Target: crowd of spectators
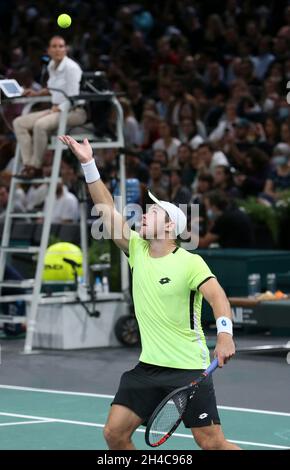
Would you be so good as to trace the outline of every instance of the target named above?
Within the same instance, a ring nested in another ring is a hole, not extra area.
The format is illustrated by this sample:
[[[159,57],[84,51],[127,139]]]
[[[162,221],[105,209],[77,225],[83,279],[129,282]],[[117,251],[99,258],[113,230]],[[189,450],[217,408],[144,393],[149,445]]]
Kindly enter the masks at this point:
[[[150,188],[159,198],[185,204],[200,203],[200,247],[206,247],[218,242],[221,246],[253,247],[258,245],[255,239],[255,222],[243,210],[243,202],[251,198],[259,205],[275,209],[279,204],[290,205],[290,109],[287,100],[287,84],[290,79],[290,5],[287,1],[191,0],[166,0],[133,2],[112,0],[103,1],[65,0],[58,4],[51,0],[18,0],[8,2],[0,0],[0,75],[16,78],[23,86],[36,89],[43,85],[44,76],[41,58],[50,37],[61,32],[68,43],[70,56],[79,63],[83,70],[100,70],[106,72],[112,90],[123,93],[120,100],[124,113],[124,132],[126,144],[126,164],[128,183],[136,182],[140,190],[132,193],[144,207],[146,201],[146,188]],[[0,117],[0,196],[0,208],[5,197],[4,190],[7,173],[11,172],[11,160],[14,154],[15,140],[12,132]],[[117,152],[113,150],[99,151],[98,158],[102,176],[109,186],[114,185],[117,177]],[[62,163],[63,186],[61,197],[76,193],[76,171],[68,156]],[[60,31],[56,26],[56,15],[65,11],[72,16],[72,26],[68,30]],[[9,106],[4,108],[6,120],[14,118],[17,111]],[[19,199],[24,208],[29,206],[31,195],[24,193]],[[71,218],[75,220],[77,207],[74,199]]]

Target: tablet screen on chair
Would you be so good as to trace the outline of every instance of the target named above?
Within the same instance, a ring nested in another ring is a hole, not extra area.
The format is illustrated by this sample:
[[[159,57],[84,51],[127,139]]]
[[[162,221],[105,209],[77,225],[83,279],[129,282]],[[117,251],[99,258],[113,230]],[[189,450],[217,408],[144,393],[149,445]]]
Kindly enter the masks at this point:
[[[5,96],[9,98],[22,96],[23,90],[23,89],[15,79],[2,79],[4,80],[0,80],[0,88],[3,92]]]

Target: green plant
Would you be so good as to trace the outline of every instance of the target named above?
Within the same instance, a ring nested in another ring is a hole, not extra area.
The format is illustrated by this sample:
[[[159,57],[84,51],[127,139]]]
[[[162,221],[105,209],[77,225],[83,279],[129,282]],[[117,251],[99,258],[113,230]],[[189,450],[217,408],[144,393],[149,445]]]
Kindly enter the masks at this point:
[[[102,257],[106,254],[110,255],[109,256],[111,267],[110,266],[109,277],[110,289],[117,292],[121,290],[120,273],[120,251],[112,241],[104,239],[98,240],[92,239],[89,248],[88,253],[89,265],[103,263]]]
[[[90,265],[100,263],[102,260],[99,258],[106,253],[110,253],[110,240],[106,240],[104,239],[99,240],[91,239],[89,246],[88,253],[88,260]]]
[[[258,223],[264,223],[269,229],[272,235],[275,242],[277,242],[279,237],[280,217],[278,212],[275,207],[271,206],[267,206],[258,202],[255,198],[251,197],[246,200],[238,200],[239,207],[244,209],[247,214],[249,215],[252,220]]]
[[[276,205],[275,207],[279,218],[282,219],[288,217],[289,219],[290,215],[290,190],[286,190],[288,191],[283,191],[279,196],[279,200],[277,200]]]
[[[61,242],[62,240],[54,234],[52,232],[49,237],[48,246],[48,247],[54,244]]]

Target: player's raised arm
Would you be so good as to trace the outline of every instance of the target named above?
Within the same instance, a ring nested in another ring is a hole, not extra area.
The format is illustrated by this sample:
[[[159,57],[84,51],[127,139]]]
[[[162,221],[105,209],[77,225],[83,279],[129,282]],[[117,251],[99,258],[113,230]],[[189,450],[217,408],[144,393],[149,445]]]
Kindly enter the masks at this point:
[[[69,135],[59,136],[59,138],[62,142],[67,145],[78,159],[84,172],[85,177],[93,202],[97,205],[97,209],[102,212],[102,219],[105,226],[111,237],[119,248],[128,253],[129,245],[130,229],[127,223],[120,213],[116,210],[112,196],[102,181],[94,159],[92,148],[89,143],[88,139],[84,139],[83,143],[79,143]]]

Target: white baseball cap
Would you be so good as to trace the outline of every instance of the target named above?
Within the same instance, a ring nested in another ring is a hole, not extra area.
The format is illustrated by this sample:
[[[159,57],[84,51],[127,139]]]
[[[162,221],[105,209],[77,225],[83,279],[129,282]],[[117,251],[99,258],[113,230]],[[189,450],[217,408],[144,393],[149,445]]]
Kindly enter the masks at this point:
[[[176,236],[180,235],[185,229],[187,224],[187,220],[186,216],[182,210],[175,205],[169,202],[165,201],[159,200],[148,190],[148,194],[151,199],[159,206],[165,210],[169,217],[171,221],[175,223],[175,232]]]

